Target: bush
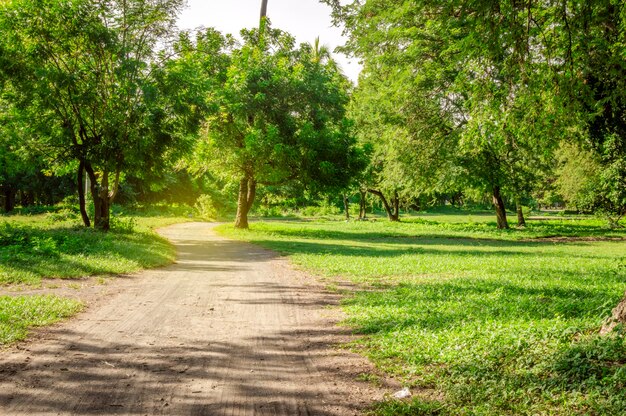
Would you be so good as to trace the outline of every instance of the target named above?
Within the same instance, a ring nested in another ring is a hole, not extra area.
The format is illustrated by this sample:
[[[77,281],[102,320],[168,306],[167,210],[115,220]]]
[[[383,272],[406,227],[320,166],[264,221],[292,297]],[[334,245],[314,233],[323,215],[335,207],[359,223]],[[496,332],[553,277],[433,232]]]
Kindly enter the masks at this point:
[[[260,206],[255,210],[255,214],[262,217],[280,217],[284,216],[284,213],[280,206]]]
[[[324,204],[319,206],[308,206],[304,208],[300,211],[301,215],[306,216],[317,217],[315,216],[336,215],[340,214],[343,212],[342,208],[329,204]],[[358,205],[357,207],[357,215],[358,213]]]
[[[78,209],[73,207],[68,206],[57,211],[47,214],[47,219],[48,217],[49,222],[56,222],[73,221],[79,219]]]
[[[110,227],[114,232],[132,234],[135,230],[137,225],[137,221],[132,217],[115,216],[115,215],[110,217]]]
[[[219,212],[211,195],[205,194],[199,197],[196,202],[194,206],[196,210],[199,217],[204,218],[210,220],[216,220],[220,216]]]
[[[28,239],[28,233],[26,228],[24,227],[13,226],[7,222],[5,222],[0,225],[0,247],[7,246],[19,245],[23,245],[27,243]]]

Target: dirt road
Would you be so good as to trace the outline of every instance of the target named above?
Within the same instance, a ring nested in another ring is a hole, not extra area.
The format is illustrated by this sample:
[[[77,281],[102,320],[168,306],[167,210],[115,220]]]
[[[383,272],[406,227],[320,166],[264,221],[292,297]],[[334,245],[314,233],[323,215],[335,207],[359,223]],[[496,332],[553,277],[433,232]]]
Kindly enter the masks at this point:
[[[209,224],[189,223],[161,230],[179,249],[179,261],[168,268],[145,272],[112,284],[107,296],[76,318],[45,332],[34,341],[0,354],[0,415],[285,415],[353,415],[383,395],[383,391],[368,383],[355,381],[357,375],[371,370],[370,365],[360,357],[336,348],[333,344],[350,336],[335,325],[337,314],[325,307],[337,301],[336,296],[327,292],[313,279],[293,270],[272,252],[248,244],[226,240],[214,235]]]

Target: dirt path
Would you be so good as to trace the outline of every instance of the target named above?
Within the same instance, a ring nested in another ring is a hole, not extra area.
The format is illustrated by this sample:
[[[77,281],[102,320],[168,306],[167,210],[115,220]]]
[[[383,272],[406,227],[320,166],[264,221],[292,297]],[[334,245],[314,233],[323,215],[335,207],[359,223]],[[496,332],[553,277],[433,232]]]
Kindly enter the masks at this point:
[[[189,223],[166,228],[161,233],[177,244],[179,261],[168,268],[146,272],[120,282],[122,290],[109,290],[109,295],[77,318],[44,332],[33,342],[0,354],[0,415],[233,415],[353,415],[383,396],[383,390],[355,379],[359,374],[371,371],[371,367],[364,359],[333,346],[337,342],[349,339],[349,335],[335,325],[337,314],[325,307],[336,302],[336,296],[327,292],[315,281],[292,269],[273,253],[251,245],[226,240],[214,235],[209,224]]]

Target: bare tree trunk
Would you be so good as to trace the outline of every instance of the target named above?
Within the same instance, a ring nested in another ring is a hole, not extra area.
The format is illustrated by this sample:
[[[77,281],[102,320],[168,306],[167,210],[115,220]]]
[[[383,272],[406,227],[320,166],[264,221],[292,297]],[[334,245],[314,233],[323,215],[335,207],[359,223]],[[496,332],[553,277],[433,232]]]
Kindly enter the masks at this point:
[[[104,231],[108,231],[110,228],[110,207],[109,184],[109,171],[104,171],[102,175],[101,183],[97,190],[98,197],[99,201],[99,209],[96,218],[94,218],[94,225],[95,227]]]
[[[349,200],[346,194],[343,194],[342,196],[344,205],[345,215],[346,221],[349,221],[350,217],[349,208]]]
[[[245,175],[240,182],[237,211],[235,223],[235,227],[241,229],[249,229],[248,214],[253,205],[256,194],[256,181],[247,175]]]
[[[267,17],[267,10],[268,0],[262,0],[261,10],[260,15],[261,20]]]
[[[77,181],[79,201],[79,207],[81,215],[83,222],[86,227],[90,227],[91,225],[89,217],[86,208],[84,176],[85,166],[84,161],[80,161],[77,174]]]
[[[35,205],[35,197],[33,192],[29,191],[21,190],[20,193],[20,203],[22,207],[29,207]]]
[[[359,216],[359,220],[363,220],[367,219],[366,206],[366,199],[367,191],[361,190],[360,191],[360,203]]]
[[[398,192],[394,190],[393,204],[394,212],[393,210],[392,217],[391,221],[399,221],[399,199]]]
[[[394,195],[394,200],[392,201],[394,205],[394,209],[392,212],[392,209],[384,195],[382,191],[377,190],[373,189],[368,189],[368,193],[369,192],[377,196],[381,199],[389,220],[393,222],[399,221],[399,201],[397,195],[397,191]]]
[[[501,196],[500,190],[500,186],[493,186],[493,203],[496,211],[497,221],[497,227],[500,229],[508,229],[509,227],[508,222],[506,216],[506,211],[504,202]]]
[[[519,227],[524,227],[527,225],[526,224],[523,212],[523,208],[518,198],[516,201],[517,225]]]
[[[256,190],[257,184],[255,180],[251,178],[248,181],[247,203],[247,212],[248,214],[253,205],[256,195]]]
[[[98,179],[90,163],[85,162],[85,169],[90,179],[91,192],[94,204],[94,227],[103,231],[108,231],[110,228],[110,199],[108,181],[108,172],[103,172],[101,182],[99,185],[96,179]]]
[[[12,186],[8,185],[4,187],[4,198],[5,196],[4,205],[4,210],[7,214],[8,213],[14,210],[15,206],[15,196],[16,192]]]

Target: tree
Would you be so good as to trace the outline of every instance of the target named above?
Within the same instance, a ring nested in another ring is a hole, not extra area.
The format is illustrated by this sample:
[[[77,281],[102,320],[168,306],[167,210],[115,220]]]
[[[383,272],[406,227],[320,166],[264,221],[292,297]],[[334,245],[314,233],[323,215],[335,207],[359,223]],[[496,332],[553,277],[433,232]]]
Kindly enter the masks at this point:
[[[359,151],[355,148],[350,124],[344,117],[348,83],[332,64],[316,58],[314,50],[309,44],[294,48],[294,40],[290,35],[265,25],[262,32],[257,30],[243,31],[244,44],[232,52],[232,58],[225,82],[215,96],[215,104],[219,111],[209,117],[206,124],[206,141],[200,144],[200,154],[206,155],[206,165],[214,174],[237,181],[239,185],[236,228],[248,228],[248,214],[255,200],[257,186],[273,186],[298,181],[313,192],[323,188],[340,188],[348,183],[350,177],[359,167]]]
[[[424,183],[428,175],[434,175],[431,182],[448,184],[461,180],[456,186],[469,186],[491,194],[496,212],[499,228],[508,228],[503,193],[517,194],[533,183],[537,167],[544,164],[558,141],[553,139],[561,124],[554,123],[555,114],[549,80],[553,73],[553,64],[546,56],[546,50],[535,43],[543,36],[548,23],[535,24],[534,12],[543,17],[543,5],[536,3],[476,1],[418,2],[370,0],[355,1],[343,6],[339,1],[329,0],[334,9],[336,18],[344,22],[350,37],[344,49],[365,61],[361,81],[368,93],[354,96],[356,100],[366,99],[376,103],[375,112],[385,109],[383,122],[391,131],[398,130],[407,135],[413,145],[406,148],[406,152],[412,154],[417,172],[426,174],[418,183]],[[432,171],[432,164],[445,165],[446,169]]]
[[[626,62],[623,58],[626,54],[626,4],[616,0],[580,1],[563,2],[560,22],[563,32],[559,40],[559,53],[564,63],[560,77],[568,97],[572,103],[570,110],[578,115],[585,131],[577,145],[594,153],[592,157],[597,162],[596,186],[588,206],[606,215],[612,226],[619,226],[619,221],[626,213]]]
[[[13,0],[0,5],[0,29],[3,35],[0,45],[0,74],[22,93],[14,98],[13,104],[24,111],[35,113],[51,127],[41,138],[42,144],[55,151],[58,158],[77,161],[76,179],[82,216],[86,226],[91,225],[85,209],[85,196],[82,190],[84,174],[88,175],[95,208],[94,225],[102,230],[108,230],[110,205],[117,193],[122,173],[158,168],[159,158],[184,137],[173,129],[176,112],[159,90],[153,74],[166,58],[157,50],[173,30],[176,15],[182,6],[183,0],[131,1],[79,0],[74,1]]]

